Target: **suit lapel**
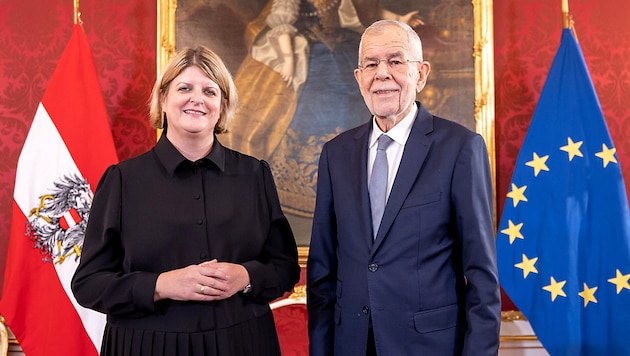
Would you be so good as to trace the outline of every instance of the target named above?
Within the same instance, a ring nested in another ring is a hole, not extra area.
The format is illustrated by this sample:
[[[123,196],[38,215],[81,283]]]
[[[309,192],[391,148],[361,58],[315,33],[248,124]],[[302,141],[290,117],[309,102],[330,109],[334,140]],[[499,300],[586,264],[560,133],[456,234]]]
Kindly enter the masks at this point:
[[[396,177],[385,208],[384,213],[374,246],[373,253],[378,249],[394,221],[411,189],[417,180],[421,169],[428,154],[432,141],[427,135],[433,131],[433,117],[423,106],[418,103],[419,110],[406,143]]]

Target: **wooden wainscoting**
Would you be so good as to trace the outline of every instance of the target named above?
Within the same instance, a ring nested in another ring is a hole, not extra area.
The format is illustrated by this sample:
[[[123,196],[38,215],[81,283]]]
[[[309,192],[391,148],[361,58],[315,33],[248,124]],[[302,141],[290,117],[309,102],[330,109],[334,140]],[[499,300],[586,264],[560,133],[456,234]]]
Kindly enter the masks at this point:
[[[501,340],[499,356],[549,356],[548,352],[545,350],[535,335],[529,323],[520,311],[503,311],[502,315],[501,332],[500,330]]]
[[[7,326],[4,317],[0,316],[0,356],[23,356],[24,354],[22,349],[14,335]]]

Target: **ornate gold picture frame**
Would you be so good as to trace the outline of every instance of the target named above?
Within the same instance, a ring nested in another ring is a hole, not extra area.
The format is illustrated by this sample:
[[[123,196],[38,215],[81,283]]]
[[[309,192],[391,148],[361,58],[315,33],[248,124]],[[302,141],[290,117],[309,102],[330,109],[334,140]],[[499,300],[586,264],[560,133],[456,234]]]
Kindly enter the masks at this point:
[[[425,10],[419,14],[424,22],[422,37],[425,51],[425,58],[431,62],[433,69],[429,79],[449,85],[428,87],[419,95],[419,100],[437,115],[451,119],[458,116],[464,120],[463,124],[484,136],[488,147],[493,178],[495,174],[494,113],[494,84],[492,0],[473,0],[471,5],[470,1],[458,0],[435,0],[429,1],[411,0],[387,1],[387,6],[395,9],[397,2],[401,10],[406,6],[422,3]],[[265,1],[252,1],[256,6],[247,6],[247,0],[158,0],[157,42],[157,67],[159,72],[178,48],[177,40],[200,43],[221,39],[227,52],[238,49],[242,43],[250,43],[255,14]],[[291,220],[299,246],[301,262],[306,262],[310,232],[308,208],[313,202],[312,196],[289,206],[282,206],[297,217]],[[238,81],[239,62],[244,54],[242,48],[239,53],[233,55],[215,50],[226,62]],[[234,17],[234,13],[243,15],[241,22],[249,23],[241,33],[234,33],[235,23],[240,22],[231,20],[220,23],[226,14]],[[440,108],[449,108],[463,106],[465,113],[441,113]],[[279,173],[276,179],[281,200],[288,199],[282,190],[283,179]],[[451,67],[441,64],[450,61],[464,61],[470,64]],[[321,147],[321,141],[331,138],[336,132],[331,132],[328,136],[319,137],[314,147]],[[312,161],[318,157],[318,150],[309,153]],[[316,161],[308,166],[309,174],[313,174]],[[461,101],[453,105],[450,101],[454,98]],[[451,52],[455,53],[448,58],[443,55]],[[254,155],[260,158],[267,159],[264,155]],[[426,10],[426,6],[432,6],[431,11]],[[401,15],[406,14],[408,10],[402,10]],[[332,0],[331,3],[339,3],[339,0]],[[257,25],[264,26],[264,20]],[[216,33],[218,27],[222,33]],[[239,96],[243,96],[239,87]],[[220,16],[218,11],[225,11]]]

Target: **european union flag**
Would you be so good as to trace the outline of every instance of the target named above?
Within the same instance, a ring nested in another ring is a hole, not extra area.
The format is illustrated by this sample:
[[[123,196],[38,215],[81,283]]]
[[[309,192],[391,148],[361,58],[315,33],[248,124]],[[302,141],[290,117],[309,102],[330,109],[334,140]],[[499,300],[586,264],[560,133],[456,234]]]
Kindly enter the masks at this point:
[[[498,229],[497,246],[500,280],[503,288],[529,321],[539,340],[551,355],[630,355],[630,216],[624,182],[611,138],[581,51],[571,30],[564,28],[560,46],[551,67],[519,155]]]

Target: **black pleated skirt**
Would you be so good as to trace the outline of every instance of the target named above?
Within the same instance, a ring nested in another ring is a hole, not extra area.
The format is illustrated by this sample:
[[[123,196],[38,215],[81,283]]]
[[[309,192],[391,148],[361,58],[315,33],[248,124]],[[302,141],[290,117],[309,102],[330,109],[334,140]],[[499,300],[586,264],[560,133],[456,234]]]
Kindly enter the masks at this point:
[[[259,317],[226,328],[195,332],[179,332],[139,329],[106,325],[100,356],[257,356],[273,356],[281,354],[278,338],[272,313],[270,312]]]

